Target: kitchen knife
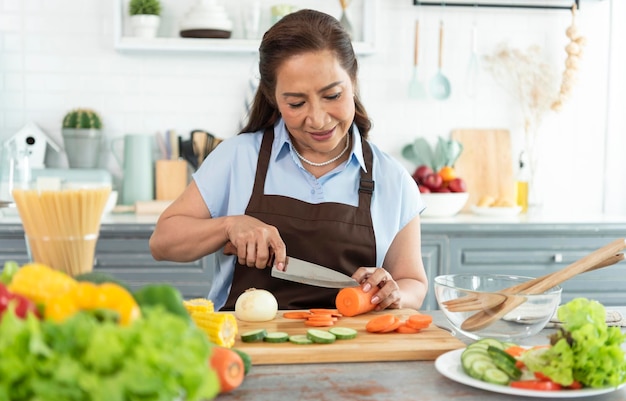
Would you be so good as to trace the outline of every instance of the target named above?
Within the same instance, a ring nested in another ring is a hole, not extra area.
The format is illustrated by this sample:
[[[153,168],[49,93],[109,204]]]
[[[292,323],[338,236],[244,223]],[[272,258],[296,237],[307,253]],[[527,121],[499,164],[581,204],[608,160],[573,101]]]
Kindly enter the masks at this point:
[[[351,277],[337,271],[316,264],[291,257],[288,257],[285,271],[280,271],[274,266],[271,271],[271,276],[277,278],[300,283],[316,286],[330,288],[337,288],[354,287],[360,284]],[[229,255],[236,255],[236,249],[230,241],[224,247],[224,254]]]
[[[337,288],[354,287],[359,285],[357,281],[350,277],[344,274],[326,267],[321,266],[316,264],[291,257],[288,257],[285,271],[280,271],[274,266],[271,271],[271,276],[277,278],[300,283],[316,286],[330,288]]]

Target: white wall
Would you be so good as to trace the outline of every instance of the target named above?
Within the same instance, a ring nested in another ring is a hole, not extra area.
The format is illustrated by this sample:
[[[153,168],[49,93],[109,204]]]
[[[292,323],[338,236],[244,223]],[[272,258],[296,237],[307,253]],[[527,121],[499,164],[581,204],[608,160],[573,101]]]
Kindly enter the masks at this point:
[[[27,122],[34,121],[61,144],[61,121],[66,111],[75,107],[94,107],[103,117],[107,139],[136,132],[149,133],[174,129],[183,135],[196,128],[203,128],[221,137],[229,137],[236,133],[243,108],[246,83],[255,60],[253,55],[205,53],[124,53],[114,50],[113,0],[0,0],[0,139],[8,138]],[[511,9],[414,7],[411,0],[378,0],[376,35],[377,53],[360,58],[362,96],[374,123],[371,140],[401,160],[401,147],[421,135],[433,141],[439,136],[447,136],[452,129],[504,127],[512,131],[515,155],[519,150],[521,134],[521,117],[516,102],[484,71],[480,77],[480,89],[476,98],[470,98],[463,91],[465,71],[470,54],[471,29],[475,22],[478,31],[479,53],[490,53],[498,43],[507,42],[522,49],[532,44],[540,45],[559,75],[564,67],[566,38],[565,31],[571,21],[571,12]],[[619,148],[624,149],[626,85],[622,72],[626,69],[624,42],[617,39],[626,37],[626,28],[622,27],[616,15],[625,15],[623,2],[615,0],[583,0],[577,21],[588,42],[574,95],[560,113],[549,113],[541,129],[545,211],[551,213],[626,213],[626,163]],[[436,71],[439,19],[445,22],[444,72],[451,80],[453,95],[445,101],[407,99],[407,87],[412,73],[413,23],[419,16],[421,23],[421,76],[428,80]],[[120,167],[106,152],[100,162],[119,178]],[[168,0],[165,7],[177,7],[178,15],[195,3],[191,0],[177,1]],[[65,155],[48,152],[48,166],[66,166]],[[176,14],[171,9],[164,16]],[[415,167],[405,162],[408,169]]]

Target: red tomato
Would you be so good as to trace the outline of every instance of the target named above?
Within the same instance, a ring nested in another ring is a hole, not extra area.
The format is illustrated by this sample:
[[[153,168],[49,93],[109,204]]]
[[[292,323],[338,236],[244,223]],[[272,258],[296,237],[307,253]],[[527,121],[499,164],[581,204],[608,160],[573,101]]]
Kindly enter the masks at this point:
[[[557,383],[551,381],[539,380],[526,380],[524,381],[514,381],[510,383],[510,386],[515,388],[531,390],[548,391],[556,391],[561,390],[562,386]]]

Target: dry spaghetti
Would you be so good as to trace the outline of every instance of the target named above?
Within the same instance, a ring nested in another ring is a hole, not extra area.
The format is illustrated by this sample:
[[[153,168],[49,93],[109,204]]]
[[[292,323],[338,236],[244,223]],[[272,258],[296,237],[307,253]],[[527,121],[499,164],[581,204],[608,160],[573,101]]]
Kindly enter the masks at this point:
[[[93,267],[95,248],[99,233],[102,214],[111,190],[108,186],[99,188],[65,189],[56,191],[48,190],[25,190],[17,189],[12,192],[25,232],[33,261],[51,266],[57,270],[63,271],[73,276],[91,271]]]

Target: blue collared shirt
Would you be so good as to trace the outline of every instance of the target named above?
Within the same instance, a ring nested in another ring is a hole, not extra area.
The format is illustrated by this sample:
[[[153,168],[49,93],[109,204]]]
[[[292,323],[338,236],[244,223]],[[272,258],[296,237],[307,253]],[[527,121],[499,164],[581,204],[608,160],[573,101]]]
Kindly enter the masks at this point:
[[[359,181],[361,168],[365,169],[361,142],[357,127],[353,126],[351,154],[347,161],[320,178],[316,178],[304,168],[294,151],[286,128],[281,118],[274,127],[275,135],[265,185],[265,194],[287,196],[311,203],[336,202],[357,206]],[[251,195],[256,172],[256,167],[263,131],[238,135],[223,141],[205,160],[193,176],[196,183],[212,217],[244,214]],[[386,154],[370,142],[373,154],[373,178],[375,186],[371,204],[372,219],[376,240],[377,266],[381,266],[395,235],[425,208],[415,182],[409,173],[397,160]],[[214,277],[208,296],[215,304],[216,309],[222,308],[227,299],[235,264],[235,257],[216,252]]]

